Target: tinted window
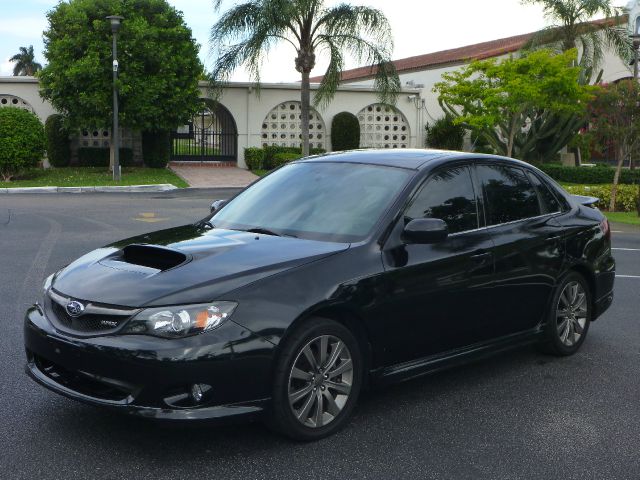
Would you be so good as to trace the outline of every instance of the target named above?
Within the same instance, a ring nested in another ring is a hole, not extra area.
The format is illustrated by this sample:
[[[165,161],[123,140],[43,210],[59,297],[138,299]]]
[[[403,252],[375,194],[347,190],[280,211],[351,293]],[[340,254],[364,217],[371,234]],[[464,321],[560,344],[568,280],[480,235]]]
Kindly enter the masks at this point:
[[[235,230],[266,229],[282,234],[311,239],[341,242],[357,241],[365,238],[407,182],[412,172],[398,168],[350,163],[306,162],[287,165],[256,183],[241,193],[211,218],[211,222],[217,227]]]
[[[468,167],[456,167],[439,172],[429,179],[408,209],[405,215],[407,221],[417,218],[438,218],[444,220],[447,224],[451,233],[469,230],[478,228],[476,200]]]
[[[479,165],[478,170],[479,177],[482,181],[486,199],[487,221],[488,225],[492,225],[509,222],[540,215],[540,208],[535,190],[521,169],[504,165]]]
[[[543,210],[543,213],[553,213],[561,211],[560,205],[557,199],[548,186],[544,183],[533,173],[529,172],[528,176],[538,193],[539,197],[541,201],[541,206]]]

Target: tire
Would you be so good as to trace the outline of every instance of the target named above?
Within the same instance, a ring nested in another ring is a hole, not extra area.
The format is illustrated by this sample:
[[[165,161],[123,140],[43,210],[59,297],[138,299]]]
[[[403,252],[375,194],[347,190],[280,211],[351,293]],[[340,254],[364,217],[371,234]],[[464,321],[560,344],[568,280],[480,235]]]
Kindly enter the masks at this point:
[[[363,361],[360,347],[352,332],[339,323],[325,318],[313,317],[304,322],[285,340],[276,364],[272,396],[272,404],[267,423],[271,428],[293,439],[301,441],[312,441],[331,435],[345,426],[351,416],[361,389],[363,380]]]
[[[544,339],[541,345],[544,352],[558,356],[568,356],[576,353],[585,340],[592,319],[592,299],[589,286],[583,276],[576,272],[569,272],[558,284],[551,303],[547,321],[544,328]]]

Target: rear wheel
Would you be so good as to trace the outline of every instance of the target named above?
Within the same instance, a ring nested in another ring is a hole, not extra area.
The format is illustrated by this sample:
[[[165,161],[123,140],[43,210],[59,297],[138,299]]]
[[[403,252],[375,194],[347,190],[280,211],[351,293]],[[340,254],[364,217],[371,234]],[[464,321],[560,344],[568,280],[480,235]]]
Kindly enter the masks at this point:
[[[587,283],[583,277],[575,271],[564,277],[556,289],[549,316],[545,329],[545,336],[544,349],[549,353],[561,356],[571,355],[577,351],[585,340],[590,324],[592,312],[591,294]]]
[[[311,318],[303,324],[286,340],[276,368],[270,425],[283,434],[298,440],[315,440],[334,433],[346,424],[355,406],[362,382],[362,359],[359,346],[353,334],[342,325],[332,320],[320,318]]]

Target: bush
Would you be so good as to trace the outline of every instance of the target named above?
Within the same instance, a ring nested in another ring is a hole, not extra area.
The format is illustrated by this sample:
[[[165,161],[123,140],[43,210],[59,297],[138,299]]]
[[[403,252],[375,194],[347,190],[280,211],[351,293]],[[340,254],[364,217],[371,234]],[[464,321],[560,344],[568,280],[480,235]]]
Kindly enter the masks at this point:
[[[335,151],[358,149],[360,144],[360,125],[356,116],[348,112],[341,112],[334,116],[331,125],[331,133],[332,149]]]
[[[609,184],[613,182],[615,172],[615,168],[607,166],[599,165],[595,167],[578,167],[566,166],[554,163],[543,163],[536,166],[557,181],[570,183],[585,184]],[[619,181],[620,184],[635,184],[640,183],[640,170],[636,170],[622,169]]]
[[[251,147],[244,149],[244,156],[245,162],[249,170],[255,170],[262,169],[265,157],[265,151],[260,148]]]
[[[162,130],[163,131],[146,131],[142,133],[142,148],[144,163],[147,167],[156,168],[166,168],[170,158],[171,150],[171,139],[170,132]]]
[[[263,162],[263,168],[269,170],[275,168],[275,155],[285,153],[302,155],[302,149],[298,147],[266,146],[268,147],[264,147],[265,156]],[[323,149],[317,148],[310,148],[310,154],[313,155],[321,154],[327,152]]]
[[[452,118],[449,114],[436,120],[433,124],[425,126],[426,132],[426,143],[428,147],[447,150],[461,150],[463,146],[465,130],[462,126],[454,123]]]
[[[563,187],[572,194],[596,197],[599,199],[597,207],[603,210],[607,210],[610,202],[612,185],[610,184],[602,185],[572,185]],[[634,185],[618,185],[616,200],[615,211],[629,212],[636,211],[636,206],[639,198],[638,190],[638,186]]]
[[[13,177],[25,170],[36,166],[43,156],[45,149],[44,128],[37,116],[30,112],[22,109],[11,107],[1,107],[0,112],[0,174],[5,181],[9,181]]]
[[[279,153],[275,154],[271,163],[273,168],[277,168],[285,164],[298,159],[302,157],[302,153]]]
[[[45,123],[46,149],[48,160],[51,166],[56,167],[65,167],[69,165],[71,156],[69,134],[63,123],[63,116],[58,114],[53,114],[46,119]]]
[[[78,166],[104,167],[108,167],[110,163],[110,152],[109,148],[83,147],[78,149]],[[133,165],[133,151],[129,148],[119,148],[120,155],[119,158],[120,166],[124,167]]]

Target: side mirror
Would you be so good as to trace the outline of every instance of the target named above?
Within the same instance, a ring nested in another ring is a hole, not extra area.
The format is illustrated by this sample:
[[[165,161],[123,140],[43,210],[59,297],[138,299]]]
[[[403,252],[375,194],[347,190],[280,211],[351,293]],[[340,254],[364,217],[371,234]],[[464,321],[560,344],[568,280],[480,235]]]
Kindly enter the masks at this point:
[[[216,200],[211,204],[210,209],[211,214],[215,213],[221,209],[227,202],[227,200],[218,199],[220,200]]]
[[[419,218],[410,221],[405,227],[403,231],[402,238],[406,243],[423,244],[431,244],[440,242],[446,239],[448,235],[448,226],[443,220],[434,218]]]

